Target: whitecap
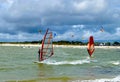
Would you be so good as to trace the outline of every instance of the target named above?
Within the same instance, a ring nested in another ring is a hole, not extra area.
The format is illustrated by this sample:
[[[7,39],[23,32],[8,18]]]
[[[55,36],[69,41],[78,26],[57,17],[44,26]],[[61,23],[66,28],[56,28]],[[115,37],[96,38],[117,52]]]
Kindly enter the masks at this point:
[[[67,61],[52,61],[54,60],[50,61],[49,61],[42,62],[49,65],[63,65],[67,64],[74,65],[81,64],[90,63],[90,61],[89,61],[85,59],[86,60],[79,60]]]
[[[99,79],[91,80],[83,80],[80,82],[120,82],[120,76],[116,76],[118,77],[108,79],[108,78]]]
[[[120,65],[120,62],[118,61],[112,61],[111,63],[114,65]]]

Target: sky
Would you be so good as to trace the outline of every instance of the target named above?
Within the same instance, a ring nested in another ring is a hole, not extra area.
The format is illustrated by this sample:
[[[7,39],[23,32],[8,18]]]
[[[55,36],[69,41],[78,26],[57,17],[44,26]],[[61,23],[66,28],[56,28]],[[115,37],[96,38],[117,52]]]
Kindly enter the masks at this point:
[[[120,0],[0,0],[0,42],[23,41],[38,41],[42,39],[44,34],[45,34],[46,29],[48,28],[56,35],[53,40],[56,41],[62,40],[66,40],[73,41],[71,40],[77,41],[88,40],[89,36],[94,36],[95,41],[96,40],[104,40],[109,41],[111,40],[120,41]],[[100,31],[100,30],[103,26],[104,32]],[[39,31],[40,30],[43,32],[39,33]]]

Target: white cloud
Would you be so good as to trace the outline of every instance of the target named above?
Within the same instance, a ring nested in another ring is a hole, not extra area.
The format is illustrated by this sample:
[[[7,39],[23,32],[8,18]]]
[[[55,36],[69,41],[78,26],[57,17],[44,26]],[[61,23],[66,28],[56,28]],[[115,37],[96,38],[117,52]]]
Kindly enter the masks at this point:
[[[72,27],[76,29],[77,28],[83,29],[84,27],[84,25],[73,25]]]
[[[112,17],[116,18],[120,17],[120,15],[117,13],[116,13],[112,15],[114,16]]]
[[[3,41],[1,40],[10,41],[32,41],[37,40],[38,41],[42,39],[43,37],[43,35],[36,34],[24,33],[18,33],[17,35],[13,35],[6,33],[0,33],[0,40]]]
[[[104,10],[105,10],[106,6],[106,1],[104,0],[84,0],[82,1],[74,2],[74,4],[73,4],[76,10],[81,13],[84,12],[82,13],[86,12],[89,13],[87,12],[95,13],[99,13]]]
[[[116,31],[115,35],[120,37],[120,27],[118,27],[117,29],[116,27]]]
[[[98,30],[99,31],[94,32],[89,30],[84,30],[84,34],[83,32],[84,36],[85,39],[90,38],[88,37],[92,35],[93,37],[94,35],[95,40],[108,40],[106,41],[113,40],[119,40],[120,36],[120,28],[116,28],[116,32],[114,33],[110,33],[106,31],[102,32]]]

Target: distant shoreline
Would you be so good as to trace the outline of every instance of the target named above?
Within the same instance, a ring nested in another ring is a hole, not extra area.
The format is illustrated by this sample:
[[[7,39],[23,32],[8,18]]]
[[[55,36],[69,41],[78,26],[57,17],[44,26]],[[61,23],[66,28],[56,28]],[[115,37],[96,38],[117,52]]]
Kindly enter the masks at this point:
[[[8,44],[0,44],[0,46],[12,46],[25,47],[40,47],[42,45],[40,44],[10,44],[6,43]],[[85,45],[52,45],[55,47],[59,47],[66,48],[70,47],[71,48],[87,48],[87,46]],[[112,49],[110,48],[116,49],[120,49],[120,46],[95,46],[95,48],[101,48],[110,49],[108,48]]]

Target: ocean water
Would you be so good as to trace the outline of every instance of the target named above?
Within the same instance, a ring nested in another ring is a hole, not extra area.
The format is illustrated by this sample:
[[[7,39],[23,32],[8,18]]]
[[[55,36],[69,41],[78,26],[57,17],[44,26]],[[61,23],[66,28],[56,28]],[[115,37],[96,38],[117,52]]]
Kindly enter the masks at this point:
[[[109,81],[120,82],[120,49],[109,49],[111,48],[106,49],[102,49],[96,48],[95,52],[93,53],[93,57],[91,58],[89,58],[86,48],[69,48],[55,47],[54,50],[54,55],[50,58],[46,60],[41,63],[36,63],[34,62],[38,61],[38,47],[16,47],[4,46],[0,46],[0,82],[107,82]]]

